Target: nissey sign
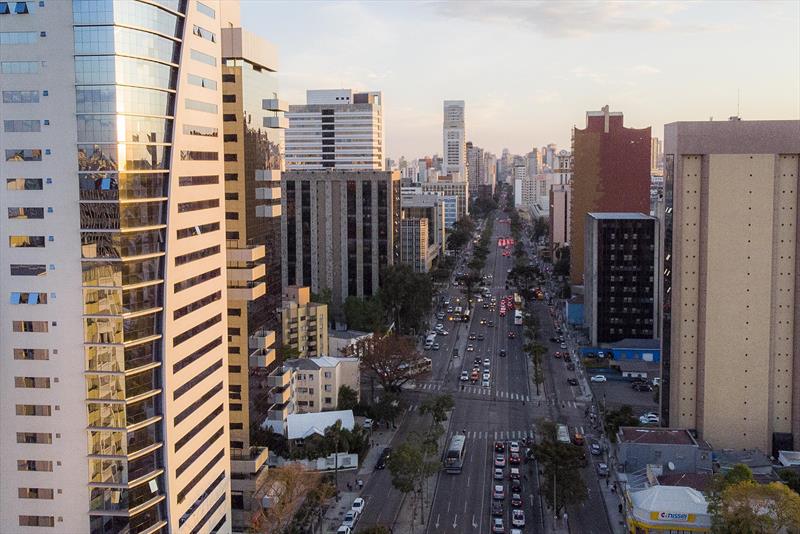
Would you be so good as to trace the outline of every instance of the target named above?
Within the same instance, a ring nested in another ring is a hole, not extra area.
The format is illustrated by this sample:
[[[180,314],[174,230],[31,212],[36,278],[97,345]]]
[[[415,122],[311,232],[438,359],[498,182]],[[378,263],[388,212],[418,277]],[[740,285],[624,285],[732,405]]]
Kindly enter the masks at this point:
[[[695,514],[680,513],[668,512],[654,512],[650,512],[650,519],[652,520],[670,522],[695,522]]]

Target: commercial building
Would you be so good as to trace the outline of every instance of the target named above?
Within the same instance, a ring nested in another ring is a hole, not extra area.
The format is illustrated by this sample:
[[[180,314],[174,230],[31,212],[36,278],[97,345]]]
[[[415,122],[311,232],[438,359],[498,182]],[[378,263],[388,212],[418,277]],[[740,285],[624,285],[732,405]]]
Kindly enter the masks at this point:
[[[402,216],[405,218],[425,218],[428,220],[429,236],[429,242],[436,245],[436,254],[444,254],[446,247],[445,231],[446,227],[445,212],[445,197],[435,193],[422,193],[420,188],[418,193],[409,193],[405,189],[401,194],[401,204]]]
[[[654,217],[638,213],[588,213],[586,217],[584,284],[584,317],[591,344],[608,343],[626,339],[653,339],[658,337],[660,281],[659,233],[658,220]]]
[[[364,297],[376,294],[380,284],[380,270],[399,261],[400,196],[400,171],[350,171],[326,170],[322,171],[285,171],[282,182],[282,219],[281,246],[283,286],[298,285],[308,286],[314,294],[330,288],[332,300],[330,312],[337,318],[342,317],[342,305],[348,296]]]
[[[400,262],[411,267],[415,273],[425,273],[430,271],[433,260],[437,255],[437,248],[436,244],[429,241],[430,231],[429,226],[429,222],[427,218],[401,218],[400,235]]]
[[[309,287],[288,286],[284,292],[281,310],[282,340],[283,347],[296,350],[300,358],[321,356],[329,354],[328,339],[328,305],[312,302]]]
[[[584,254],[584,228],[586,214],[592,212],[633,212],[650,213],[650,128],[636,129],[623,127],[623,114],[619,112],[609,112],[607,105],[599,112],[587,112],[585,129],[575,128],[573,134],[573,174],[571,183],[570,278],[571,284],[583,284]]]
[[[570,215],[571,185],[552,185],[549,195],[549,220],[550,242],[553,250],[569,244],[570,240],[570,230],[571,226]]]
[[[326,169],[349,170],[384,170],[385,158],[382,95],[379,91],[355,92],[351,89],[307,90],[306,105],[289,105],[288,128],[286,135],[286,169],[291,170],[317,170]]]
[[[0,320],[4,353],[0,361],[0,452],[0,531],[115,532],[231,531],[231,471],[228,370],[226,354],[227,311],[225,239],[221,46],[222,27],[239,27],[237,2],[16,2],[0,12],[1,25],[18,33],[13,43],[0,46],[3,130],[0,169],[4,184],[0,198],[5,219],[0,226],[4,251],[0,260]]]
[[[468,191],[468,182],[454,180],[452,176],[446,177],[440,177],[437,181],[421,184],[422,192],[427,193],[437,193],[447,197],[455,197],[455,202],[446,200],[446,208],[450,208],[455,204],[455,220],[452,219],[452,212],[448,209],[446,211],[447,227],[450,228],[455,221],[469,214]]]
[[[622,472],[632,474],[645,470],[649,466],[656,466],[665,472],[686,473],[712,473],[712,450],[708,443],[698,440],[686,429],[649,427],[620,427],[617,433],[617,453],[618,463]]]
[[[700,437],[719,447],[740,449],[795,450],[800,446],[800,318],[798,311],[798,176],[800,172],[800,121],[741,121],[735,118],[729,121],[679,122],[665,125],[664,250],[662,373],[664,384],[661,390],[662,417],[669,425],[696,429]]]
[[[456,181],[467,182],[467,164],[465,122],[465,102],[461,100],[445,100],[443,106],[443,154],[441,174],[454,176]]]
[[[230,435],[233,480],[231,494],[234,530],[240,530],[250,524],[255,492],[265,478],[268,451],[262,447],[250,447],[250,369],[269,368],[275,363],[274,331],[278,325],[276,310],[281,303],[280,214],[280,181],[283,164],[283,132],[285,103],[278,98],[277,75],[277,48],[241,27],[228,27],[221,31],[222,70],[225,212],[225,229],[227,264],[228,368],[229,373]]]
[[[662,534],[685,533],[699,534],[711,532],[711,515],[708,511],[708,504],[703,494],[695,489],[683,486],[675,486],[656,485],[643,489],[628,492],[625,500],[627,512],[626,514],[629,532],[633,534]]]

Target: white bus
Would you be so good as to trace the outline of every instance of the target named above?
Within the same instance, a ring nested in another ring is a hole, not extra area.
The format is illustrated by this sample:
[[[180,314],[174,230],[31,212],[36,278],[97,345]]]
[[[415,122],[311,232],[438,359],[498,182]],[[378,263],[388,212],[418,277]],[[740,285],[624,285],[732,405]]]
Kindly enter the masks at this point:
[[[446,453],[444,461],[444,466],[447,473],[452,473],[454,474],[461,473],[464,461],[465,451],[465,436],[460,434],[454,434],[451,439],[450,444]]]
[[[558,424],[556,428],[556,438],[559,443],[566,444],[570,444],[571,442],[569,432],[567,425],[562,424]]]
[[[461,319],[462,322],[469,322],[470,318],[470,312],[469,308],[466,308],[463,313]]]
[[[523,323],[523,312],[520,310],[515,310],[514,315],[514,324],[517,325],[522,325]]]

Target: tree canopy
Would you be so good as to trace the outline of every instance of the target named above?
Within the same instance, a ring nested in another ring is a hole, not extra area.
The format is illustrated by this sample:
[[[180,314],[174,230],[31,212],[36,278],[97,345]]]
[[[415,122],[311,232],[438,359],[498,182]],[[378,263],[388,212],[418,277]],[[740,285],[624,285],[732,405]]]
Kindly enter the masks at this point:
[[[345,317],[349,328],[366,332],[382,332],[386,330],[383,308],[380,300],[373,297],[362,298],[353,296],[349,296],[345,301],[344,306]]]
[[[412,333],[417,331],[422,325],[432,306],[433,286],[429,275],[422,273],[415,273],[409,265],[392,265],[383,270],[379,297],[385,313],[394,323],[396,332],[405,333]]]
[[[397,391],[402,385],[423,373],[422,369],[423,357],[416,349],[414,339],[394,334],[376,335],[358,340],[344,351],[345,355],[359,358],[362,370],[372,373],[386,391]]]
[[[759,484],[751,480],[741,480],[727,485],[720,494],[719,505],[712,510],[712,532],[731,534],[755,534],[783,532],[800,532],[800,496],[782,483]]]
[[[534,446],[534,453],[539,464],[543,469],[540,492],[545,498],[551,508],[558,514],[568,505],[578,504],[584,501],[588,496],[587,486],[581,475],[580,470],[585,461],[585,453],[582,447],[555,441],[555,423],[548,421],[543,421],[539,426],[543,436],[542,442]]]

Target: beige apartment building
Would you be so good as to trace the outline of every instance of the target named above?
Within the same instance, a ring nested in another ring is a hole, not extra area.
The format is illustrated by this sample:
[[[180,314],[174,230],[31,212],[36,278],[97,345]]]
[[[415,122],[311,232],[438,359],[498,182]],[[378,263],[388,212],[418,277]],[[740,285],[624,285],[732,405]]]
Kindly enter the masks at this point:
[[[295,349],[298,353],[298,357],[304,358],[329,355],[328,342],[328,308],[326,304],[311,302],[310,287],[289,286],[284,293],[281,311],[282,339],[283,347]]]
[[[262,447],[250,447],[250,407],[249,378],[251,369],[268,369],[275,361],[275,333],[278,323],[276,312],[281,300],[280,279],[280,180],[283,167],[283,133],[285,104],[278,98],[277,70],[278,58],[275,46],[240,27],[222,28],[222,100],[224,152],[225,224],[228,305],[227,366],[229,375],[230,435],[232,470],[231,497],[234,529],[241,531],[249,524],[255,492],[266,476],[268,450]]]
[[[411,267],[415,273],[425,273],[430,271],[433,259],[437,256],[437,248],[435,244],[429,244],[429,240],[430,230],[427,218],[403,218],[400,222],[400,262]]]
[[[691,428],[716,448],[759,448],[768,453],[776,449],[795,450],[800,444],[800,296],[798,292],[798,177],[800,173],[800,121],[742,121],[734,117],[731,121],[679,122],[665,125],[664,287],[661,407],[666,426]]]
[[[3,353],[0,359],[0,533],[227,532],[232,531],[228,361],[225,341],[228,331],[226,280],[221,41],[224,27],[238,27],[238,1],[141,2],[130,0],[122,2],[21,1],[0,3],[3,44],[0,48],[0,114],[3,118],[0,203],[2,253],[0,257],[0,324]]]

